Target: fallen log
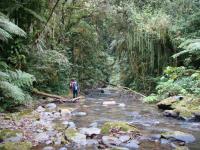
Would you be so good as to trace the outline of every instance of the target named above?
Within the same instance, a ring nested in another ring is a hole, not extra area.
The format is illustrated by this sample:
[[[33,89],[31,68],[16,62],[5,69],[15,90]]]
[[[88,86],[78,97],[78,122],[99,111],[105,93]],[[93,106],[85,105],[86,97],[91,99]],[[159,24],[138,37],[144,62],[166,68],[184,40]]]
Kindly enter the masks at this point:
[[[33,91],[32,91],[34,94],[46,97],[49,97],[55,99],[57,101],[62,102],[60,103],[69,102],[73,102],[73,103],[78,101],[79,100],[84,98],[82,97],[81,96],[76,98],[70,99],[68,98],[70,97],[65,97],[57,95],[51,94],[44,92],[38,91],[37,89],[33,89]]]

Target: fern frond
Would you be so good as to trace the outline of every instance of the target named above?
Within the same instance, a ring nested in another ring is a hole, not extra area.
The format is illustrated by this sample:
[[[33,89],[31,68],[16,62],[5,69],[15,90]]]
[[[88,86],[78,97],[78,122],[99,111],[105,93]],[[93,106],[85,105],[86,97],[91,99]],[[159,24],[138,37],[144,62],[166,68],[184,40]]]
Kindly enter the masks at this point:
[[[5,98],[11,98],[15,100],[16,102],[20,103],[24,101],[25,99],[25,95],[22,90],[22,89],[15,85],[13,85],[13,84],[6,81],[0,81],[0,89],[4,95]]]
[[[24,72],[23,72],[20,70],[16,70],[16,71],[17,72],[9,71],[10,78],[10,82],[17,86],[21,87],[28,86],[32,86],[33,82],[36,81],[35,77],[32,75],[28,73]]]
[[[190,39],[188,40],[187,40],[180,45],[179,48],[183,48],[184,50],[172,56],[174,58],[180,57],[179,56],[184,54],[186,53],[195,54],[199,54],[200,52],[200,39]]]
[[[0,40],[7,42],[9,38],[10,40],[12,38],[11,34],[10,34],[6,31],[1,28],[0,29]]]
[[[0,18],[0,27],[2,30],[6,30],[5,31],[10,33],[13,34],[21,36],[24,36],[25,38],[26,34],[23,30],[13,23],[8,20],[9,19]]]
[[[42,22],[46,22],[46,19],[41,16],[34,11],[28,8],[24,7],[22,8],[30,14],[34,16],[34,17]]]
[[[7,81],[9,78],[10,77],[7,73],[0,71],[0,81]]]

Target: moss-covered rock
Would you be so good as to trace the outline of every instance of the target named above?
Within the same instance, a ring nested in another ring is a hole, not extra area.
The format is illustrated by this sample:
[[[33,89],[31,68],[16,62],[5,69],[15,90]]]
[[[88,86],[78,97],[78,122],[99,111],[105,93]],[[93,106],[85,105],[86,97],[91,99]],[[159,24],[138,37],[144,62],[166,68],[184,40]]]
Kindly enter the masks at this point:
[[[71,141],[77,144],[82,145],[86,145],[86,135],[79,133],[76,129],[68,128],[69,129],[65,130],[65,138],[71,142]]]
[[[2,129],[4,130],[0,130],[0,140],[2,140],[12,137],[19,136],[17,135],[22,134],[22,132],[18,130]]]
[[[119,129],[126,132],[132,132],[130,131],[135,132],[139,132],[139,130],[134,126],[127,124],[129,123],[123,122],[108,122],[104,123],[104,124],[101,129],[101,133],[104,134],[109,134],[110,130],[113,129]]]
[[[1,145],[0,144],[0,149],[3,150],[30,150],[32,146],[33,145],[29,142],[20,142],[16,143],[12,142],[8,142],[6,143],[5,143]]]
[[[75,135],[79,132],[75,129],[73,128],[69,128],[65,130],[65,137],[70,140],[71,139],[75,136],[77,136]]]
[[[181,100],[174,96],[175,97],[170,97],[166,99],[163,100],[157,104],[158,108],[165,110],[173,110],[175,114],[176,113],[178,118],[181,118],[187,120],[195,119],[198,120],[199,118],[198,114],[200,114],[200,99],[195,99],[191,97],[181,97]]]
[[[177,103],[177,101],[176,97],[171,97],[167,98],[158,103],[157,104],[157,105],[159,109],[168,110],[172,109],[172,103],[173,105],[176,101]]]
[[[179,131],[171,131],[167,132],[163,133],[162,132],[161,137],[168,139],[174,139],[180,141],[182,141],[186,143],[191,143],[195,141],[195,137],[193,135]]]

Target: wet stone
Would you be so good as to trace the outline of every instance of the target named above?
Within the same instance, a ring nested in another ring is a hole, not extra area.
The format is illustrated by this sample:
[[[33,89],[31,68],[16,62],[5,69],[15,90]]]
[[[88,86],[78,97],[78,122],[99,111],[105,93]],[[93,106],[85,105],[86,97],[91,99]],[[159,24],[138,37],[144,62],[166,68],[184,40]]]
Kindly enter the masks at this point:
[[[69,122],[69,124],[68,128],[76,128],[76,126],[74,122]]]
[[[66,147],[63,147],[59,148],[59,150],[67,150],[67,148]]]
[[[96,128],[81,128],[80,130],[80,134],[81,133],[89,136],[96,135],[100,134],[101,130],[102,129]]]
[[[98,141],[94,139],[87,139],[87,141],[86,142],[88,146],[94,145],[98,145]]]
[[[97,122],[93,122],[95,123],[92,123],[88,126],[92,128],[97,128],[98,124]]]
[[[130,138],[131,137],[127,135],[123,135],[119,137],[119,140],[123,143],[129,140]]]
[[[46,146],[48,147],[45,147],[41,150],[55,150],[55,148],[50,146]]]
[[[108,147],[113,145],[118,146],[122,143],[121,142],[118,138],[110,136],[104,136],[102,137],[102,141],[107,147],[108,145]]]
[[[52,110],[56,109],[57,105],[54,103],[50,103],[46,105],[45,108],[48,108],[46,109]]]
[[[122,146],[128,148],[132,150],[132,149],[135,150],[133,149],[138,149],[139,148],[139,144],[138,146],[139,142],[136,140],[131,140],[126,144],[122,144]]]
[[[169,140],[165,139],[161,139],[160,143],[163,144],[169,144],[171,142]]]
[[[171,139],[172,138],[176,140],[185,142],[186,143],[191,143],[195,141],[195,137],[193,135],[186,133],[178,131],[169,131],[171,132],[167,132],[163,134],[162,133],[162,137],[166,138],[167,139]]]
[[[40,142],[38,143],[43,143],[47,141],[48,139],[49,141],[49,135],[45,132],[37,134],[35,136],[35,141]]]
[[[38,112],[44,112],[46,109],[44,107],[40,106],[35,110]]]
[[[85,112],[74,112],[72,115],[80,117],[82,116],[86,116],[88,114]]]
[[[103,104],[105,106],[112,105],[116,105],[116,101],[104,101]]]
[[[173,110],[165,110],[163,113],[164,116],[169,117],[178,117],[178,113]]]

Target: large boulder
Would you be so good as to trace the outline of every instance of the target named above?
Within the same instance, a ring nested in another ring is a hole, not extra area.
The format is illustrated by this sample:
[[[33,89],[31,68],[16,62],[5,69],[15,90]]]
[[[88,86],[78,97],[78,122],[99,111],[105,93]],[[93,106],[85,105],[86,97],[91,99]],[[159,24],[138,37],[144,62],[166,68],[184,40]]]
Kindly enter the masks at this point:
[[[139,132],[139,131],[135,126],[131,125],[127,124],[129,123],[123,122],[108,122],[104,123],[104,124],[101,129],[101,133],[104,134],[109,134],[112,128],[113,129],[118,129],[122,131],[129,132]]]

